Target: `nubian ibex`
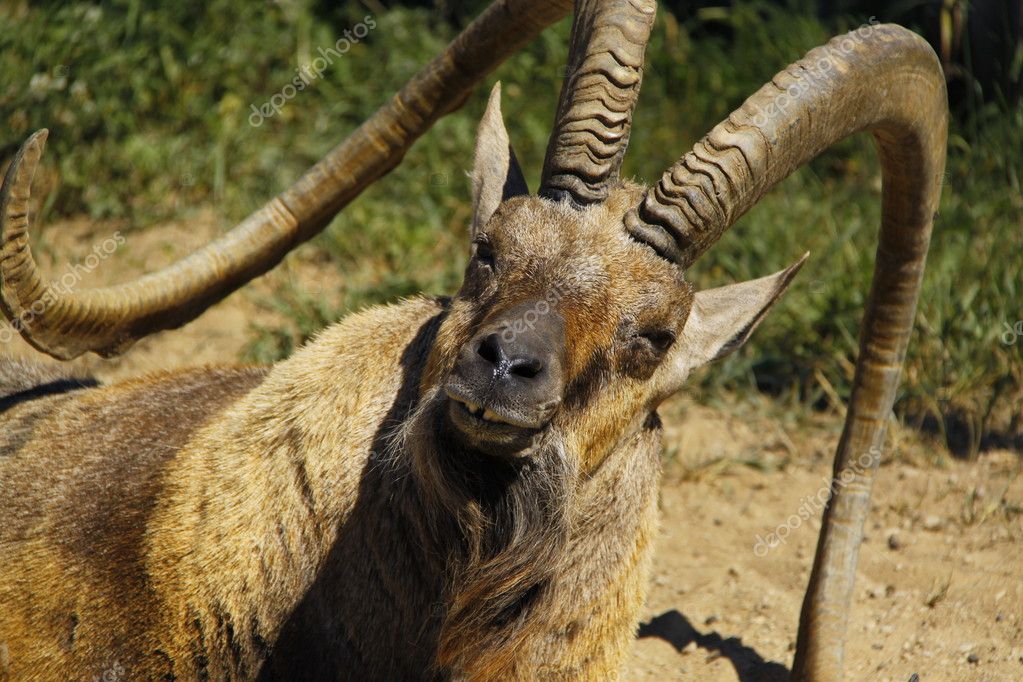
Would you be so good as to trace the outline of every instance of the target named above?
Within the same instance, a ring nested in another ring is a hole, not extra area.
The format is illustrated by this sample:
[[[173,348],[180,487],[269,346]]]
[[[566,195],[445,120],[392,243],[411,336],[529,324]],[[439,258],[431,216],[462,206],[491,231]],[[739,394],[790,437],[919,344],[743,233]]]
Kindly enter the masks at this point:
[[[537,195],[530,195],[507,139],[496,86],[479,128],[472,181],[471,257],[461,288],[451,299],[420,297],[350,315],[274,368],[191,369],[103,387],[67,372],[10,361],[0,364],[0,637],[6,646],[0,678],[49,680],[98,675],[115,663],[132,679],[610,679],[616,677],[643,602],[657,520],[660,438],[657,404],[681,388],[692,368],[725,355],[747,339],[804,262],[762,279],[695,293],[684,271],[770,188],[835,142],[861,130],[873,133],[883,166],[883,217],[852,396],[833,471],[842,480],[828,504],[798,633],[795,679],[838,680],[862,526],[912,323],[943,172],[946,132],[946,88],[938,61],[925,41],[898,26],[876,25],[835,39],[781,72],[693,147],[649,189],[619,179],[655,9],[654,0],[578,0],[569,63]],[[28,244],[29,186],[46,134],[31,136],[10,165],[0,199],[0,303],[7,318],[33,346],[57,358],[117,354],[148,333],[181,325],[274,264],[399,161],[405,149],[505,57],[571,8],[565,0],[498,0],[372,118],[296,183],[218,241],[164,270],[118,287],[55,294],[35,266]]]

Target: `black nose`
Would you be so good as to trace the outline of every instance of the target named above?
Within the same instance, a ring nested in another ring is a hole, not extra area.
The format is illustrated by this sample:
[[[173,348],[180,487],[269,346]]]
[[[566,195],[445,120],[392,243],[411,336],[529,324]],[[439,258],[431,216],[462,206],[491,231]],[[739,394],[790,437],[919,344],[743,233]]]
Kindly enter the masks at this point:
[[[490,417],[516,424],[541,425],[561,402],[564,387],[565,323],[561,313],[546,301],[531,301],[493,315],[460,350],[447,386],[449,395],[489,412]]]
[[[487,334],[480,342],[477,349],[477,354],[493,367],[494,377],[498,379],[509,374],[522,379],[533,379],[540,375],[544,368],[544,362],[541,358],[529,353],[529,349],[518,347],[514,343],[513,336],[507,332]]]

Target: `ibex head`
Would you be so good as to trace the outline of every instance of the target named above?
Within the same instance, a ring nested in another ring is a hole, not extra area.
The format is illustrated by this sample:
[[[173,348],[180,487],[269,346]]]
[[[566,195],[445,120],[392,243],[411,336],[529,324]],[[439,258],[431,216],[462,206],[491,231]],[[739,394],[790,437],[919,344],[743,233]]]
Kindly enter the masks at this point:
[[[624,219],[642,201],[643,188],[623,182],[611,186],[604,200],[582,207],[568,201],[529,196],[501,117],[499,85],[494,87],[478,133],[473,179],[474,211],[471,228],[472,256],[433,353],[427,382],[440,385],[450,426],[463,444],[495,455],[527,455],[541,432],[554,431],[567,450],[582,457],[581,470],[596,466],[616,443],[640,426],[658,403],[679,389],[692,369],[739,347],[786,288],[803,261],[780,273],[755,281],[695,293],[680,267],[631,234]]]

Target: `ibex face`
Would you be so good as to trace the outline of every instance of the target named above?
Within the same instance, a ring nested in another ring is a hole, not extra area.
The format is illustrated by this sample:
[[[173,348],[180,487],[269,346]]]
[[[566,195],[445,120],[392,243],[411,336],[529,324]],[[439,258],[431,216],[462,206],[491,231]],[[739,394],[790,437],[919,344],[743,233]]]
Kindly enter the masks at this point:
[[[630,235],[625,224],[626,213],[642,199],[642,187],[618,184],[604,201],[584,207],[528,195],[500,117],[499,90],[496,86],[479,131],[475,176],[476,210],[471,231],[472,257],[431,356],[424,389],[434,389],[435,400],[444,401],[443,425],[461,445],[484,453],[508,457],[528,456],[541,441],[558,444],[566,452],[576,454],[581,472],[596,468],[613,447],[638,429],[657,404],[680,387],[691,368],[742,342],[783,289],[800,264],[768,280],[730,287],[711,312],[720,322],[709,326],[704,314],[691,329],[687,324],[697,296],[679,267]]]
[[[661,396],[655,378],[683,329],[692,300],[692,289],[678,270],[627,235],[621,222],[624,211],[638,199],[635,189],[621,189],[622,200],[606,202],[583,211],[535,197],[518,197],[507,201],[473,237],[473,254],[447,324],[442,328],[436,355],[454,358],[442,389],[448,404],[447,415],[456,433],[468,444],[487,451],[523,455],[546,429],[575,438],[572,451],[589,453],[597,461],[635,418],[652,408]]]

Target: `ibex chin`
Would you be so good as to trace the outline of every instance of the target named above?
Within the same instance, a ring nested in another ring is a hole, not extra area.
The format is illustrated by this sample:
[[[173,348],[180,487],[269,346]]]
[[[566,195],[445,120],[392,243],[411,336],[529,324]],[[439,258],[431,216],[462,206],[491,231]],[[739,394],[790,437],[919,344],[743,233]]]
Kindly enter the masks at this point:
[[[274,368],[191,369],[103,387],[64,371],[0,362],[0,639],[6,646],[0,678],[67,679],[99,674],[115,663],[132,679],[610,679],[616,677],[643,602],[656,526],[660,443],[659,403],[680,389],[693,368],[725,355],[746,340],[804,262],[762,279],[695,293],[685,270],[771,187],[835,142],[864,129],[875,135],[883,165],[883,220],[853,393],[834,469],[843,482],[830,499],[802,616],[794,672],[796,679],[838,680],[861,531],[916,303],[943,171],[946,125],[945,86],[937,58],[923,40],[896,26],[875,26],[817,48],[757,92],[647,189],[618,179],[655,9],[653,0],[582,0],[577,3],[569,67],[537,196],[529,195],[504,129],[496,86],[478,131],[473,180],[472,254],[460,291],[450,299],[417,298],[351,315]],[[46,134],[32,135],[11,164],[0,199],[0,302],[7,317],[32,345],[59,358],[120,352],[147,333],[180,325],[276,262],[399,160],[404,149],[512,50],[568,10],[565,2],[498,1],[373,118],[292,187],[219,241],[164,271],[118,287],[52,296],[27,247],[29,186]]]

